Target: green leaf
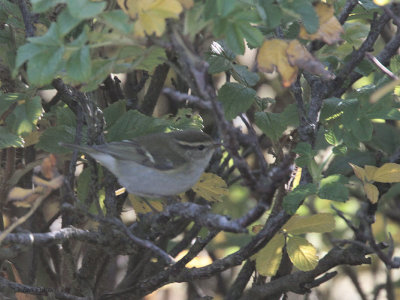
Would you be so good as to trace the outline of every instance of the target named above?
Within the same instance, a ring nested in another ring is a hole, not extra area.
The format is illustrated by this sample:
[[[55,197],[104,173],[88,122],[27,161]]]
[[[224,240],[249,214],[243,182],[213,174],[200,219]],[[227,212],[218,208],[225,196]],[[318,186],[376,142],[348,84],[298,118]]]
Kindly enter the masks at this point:
[[[145,70],[149,72],[152,72],[159,64],[163,63],[167,60],[166,56],[165,51],[163,48],[156,46],[151,46],[151,47],[145,50],[142,55],[132,66],[132,68]]]
[[[106,129],[110,128],[126,111],[126,103],[123,99],[113,103],[103,110],[103,113],[106,124]]]
[[[125,139],[131,139],[135,137],[152,133],[158,132],[162,132],[168,127],[169,123],[165,120],[149,117],[140,113],[137,111],[130,110],[125,113],[110,127],[106,136],[107,142],[124,140]]]
[[[260,1],[261,6],[263,7],[266,15],[267,20],[268,28],[271,29],[275,28],[280,25],[282,17],[282,12],[280,6],[276,4],[271,1]]]
[[[350,129],[353,135],[357,137],[360,141],[367,141],[371,140],[372,136],[373,128],[371,121],[365,118],[360,118],[362,119],[357,120],[354,122],[352,122]]]
[[[41,13],[46,11],[52,7],[55,6],[60,3],[64,3],[67,1],[65,0],[31,0],[32,5],[34,13]]]
[[[281,114],[277,113],[263,112],[257,112],[255,115],[255,123],[271,140],[275,142],[279,140],[283,133],[286,129],[286,124],[284,124],[281,120]]]
[[[288,214],[294,214],[297,210],[306,197],[317,193],[317,186],[314,184],[309,183],[309,184],[302,185],[298,185],[294,190],[284,197],[283,202],[283,207]]]
[[[38,149],[41,149],[51,153],[66,153],[71,151],[69,149],[58,145],[59,142],[70,143],[74,143],[75,133],[76,135],[76,128],[64,125],[60,125],[62,126],[50,127],[44,131],[35,147]]]
[[[347,146],[343,144],[337,146],[332,149],[333,154],[338,155],[343,155],[347,153]]]
[[[110,11],[107,11],[102,13],[99,17],[102,20],[109,26],[127,34],[130,33],[133,27],[131,23],[130,24],[129,16],[126,14],[121,10],[114,10]]]
[[[221,55],[212,53],[207,57],[207,61],[209,64],[208,73],[213,74],[224,72],[230,70],[232,67],[232,62],[227,58],[223,55]]]
[[[106,6],[106,2],[94,2],[87,0],[68,0],[67,5],[68,3],[68,9],[71,15],[79,19],[86,19],[94,17],[99,14],[104,10]]]
[[[4,126],[0,126],[0,149],[4,149],[10,147],[17,147],[15,148],[23,147],[24,143],[22,138],[21,137],[10,132]]]
[[[76,127],[76,116],[73,112],[69,107],[58,107],[56,111],[57,125],[58,126],[63,125],[74,128]]]
[[[248,43],[251,49],[252,48],[260,47],[264,40],[264,37],[260,30],[255,27],[251,26],[248,22],[239,22],[238,25],[244,37]]]
[[[46,50],[46,46],[39,45],[30,43],[28,43],[18,48],[17,52],[15,69],[17,69],[26,61],[32,58],[38,54]]]
[[[224,17],[231,13],[235,8],[236,4],[236,2],[232,2],[231,0],[207,0],[205,6],[204,10],[205,18],[208,19],[216,17]]]
[[[91,74],[91,64],[90,51],[88,46],[84,46],[74,53],[69,59],[66,64],[67,74],[71,82],[82,83],[90,80]]]
[[[179,109],[176,115],[171,117],[172,116],[167,116],[166,120],[172,124],[168,127],[172,130],[174,130],[181,129],[179,130],[194,129],[201,129],[205,126],[203,126],[203,121],[202,117],[198,114],[193,113],[192,109],[190,108],[182,108],[180,109]]]
[[[21,135],[28,134],[34,130],[36,122],[40,117],[42,113],[41,97],[37,96],[30,99],[19,100],[18,104],[12,112],[6,119],[6,123],[11,132]]]
[[[294,152],[300,155],[299,156],[295,161],[298,166],[303,168],[309,166],[313,159],[316,154],[316,153],[312,148],[310,144],[303,142],[299,143],[298,143],[293,151]]]
[[[243,55],[245,50],[244,37],[239,25],[234,23],[230,23],[227,27],[225,33],[225,40],[227,45],[234,53],[238,54]]]
[[[66,9],[65,9],[58,15],[57,19],[57,23],[60,35],[63,36],[67,34],[81,22],[82,22],[82,20],[75,17]]]
[[[59,32],[59,29],[56,23],[51,23],[51,24],[48,30],[44,35],[37,37],[31,37],[27,40],[34,44],[39,45],[50,46],[54,46],[58,47],[64,44],[63,43],[62,37]]]
[[[347,201],[349,197],[349,189],[344,185],[348,183],[348,179],[342,175],[331,175],[321,180],[318,195],[320,198],[325,199],[343,202]]]
[[[287,239],[286,248],[289,257],[295,267],[302,271],[308,271],[312,270],[317,266],[318,262],[318,256],[316,255],[316,251],[315,247],[304,238],[296,236],[292,236]]]
[[[47,47],[46,50],[37,55],[28,61],[27,73],[30,82],[35,85],[42,86],[51,82],[54,78],[59,68],[60,63],[61,64],[64,52],[64,47],[59,48],[57,47]]]
[[[245,112],[251,106],[255,99],[256,91],[250,88],[244,86],[237,83],[230,83],[228,82],[223,85],[219,91],[218,98],[222,103],[224,108],[226,119],[231,120],[241,113]]]
[[[364,151],[354,150],[348,150],[346,156],[336,156],[330,164],[328,169],[325,173],[328,175],[337,174],[348,174],[354,171],[352,169],[349,164],[349,162],[359,166],[368,165],[376,165],[375,157],[372,153]]]
[[[239,82],[248,86],[254,86],[258,82],[259,78],[258,74],[255,73],[248,70],[247,66],[238,65],[234,64],[233,67],[232,74],[233,78]]]

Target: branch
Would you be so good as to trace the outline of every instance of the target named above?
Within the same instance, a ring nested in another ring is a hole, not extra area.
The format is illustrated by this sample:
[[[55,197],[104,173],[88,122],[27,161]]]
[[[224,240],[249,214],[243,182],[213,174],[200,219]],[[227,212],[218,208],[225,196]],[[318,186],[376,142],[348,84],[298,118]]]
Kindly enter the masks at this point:
[[[52,296],[57,299],[74,300],[89,300],[88,298],[75,296],[67,293],[61,292],[51,288],[39,287],[35,287],[10,281],[1,276],[0,277],[0,290],[12,289],[14,291],[20,293],[36,295],[47,296]]]
[[[211,207],[188,202],[186,203],[178,203],[167,206],[160,214],[156,215],[156,222],[160,222],[162,218],[170,218],[178,216],[191,220],[198,224],[211,229],[223,230],[224,231],[238,233],[246,233],[248,232],[246,228],[242,226],[237,222],[229,220],[228,217],[216,214],[209,213]]]
[[[263,285],[254,287],[247,291],[241,299],[242,300],[250,300],[265,299],[273,295],[289,292],[293,292],[299,294],[304,294],[309,292],[309,288],[321,283],[319,279],[314,279],[334,267],[342,264],[355,265],[370,264],[372,259],[364,257],[367,253],[363,249],[353,245],[345,249],[341,249],[336,247],[329,251],[319,262],[316,268],[310,271],[305,272],[303,271],[299,271],[279,278]],[[323,277],[323,281],[331,278],[336,274],[332,273]]]
[[[167,95],[172,99],[179,102],[186,102],[191,105],[195,106],[199,108],[208,110],[212,110],[212,106],[210,102],[207,102],[196,96],[192,95],[185,94],[170,88],[163,88],[163,93]]]
[[[69,240],[74,239],[93,243],[97,243],[101,237],[99,233],[81,229],[70,227],[68,228],[63,228],[57,231],[44,233],[20,233],[8,234],[3,241],[3,243],[7,244],[11,243],[29,246],[48,246],[54,244],[62,243]]]

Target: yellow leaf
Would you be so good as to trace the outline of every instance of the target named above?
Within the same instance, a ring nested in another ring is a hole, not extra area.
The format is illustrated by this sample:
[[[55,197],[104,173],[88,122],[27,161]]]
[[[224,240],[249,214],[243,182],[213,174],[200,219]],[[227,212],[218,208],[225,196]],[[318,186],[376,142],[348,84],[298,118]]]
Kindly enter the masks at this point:
[[[334,15],[334,9],[332,6],[319,2],[314,7],[319,19],[319,28],[317,32],[313,34],[308,34],[304,27],[305,26],[301,26],[299,35],[302,39],[313,40],[317,39],[322,40],[328,44],[333,44],[337,42],[341,41],[340,34],[343,33],[343,29],[339,22]]]
[[[182,10],[182,4],[177,0],[118,0],[118,3],[122,10],[132,18],[136,20],[134,31],[135,36],[139,37],[143,37],[147,34],[150,35],[154,33],[156,36],[160,36],[164,33],[166,25],[164,21],[168,18],[178,18]]]
[[[302,168],[298,167],[296,173],[294,180],[293,179],[292,189],[296,188],[300,183],[302,172]]]
[[[143,198],[136,196],[132,194],[128,194],[128,198],[136,214],[136,215],[143,214],[156,211],[161,212],[163,209],[163,204],[160,200],[148,199],[144,200]]]
[[[26,136],[24,136],[24,146],[25,148],[33,145],[38,143],[39,141],[40,135],[41,137],[42,132],[36,131],[32,131]]]
[[[302,271],[308,271],[313,269],[317,266],[318,262],[318,256],[316,255],[316,251],[315,247],[304,238],[296,236],[288,237],[287,244],[287,252],[290,259],[295,267]]]
[[[377,167],[368,165],[365,165],[364,169],[365,169],[366,180],[368,181],[372,181],[375,175],[375,173],[378,169]]]
[[[368,183],[365,183],[364,186],[364,190],[367,197],[371,202],[372,203],[376,203],[378,200],[379,196],[379,192],[376,186],[372,184]]]
[[[193,0],[178,0],[185,9],[190,9],[192,6],[193,8],[194,2]]]
[[[201,197],[202,197],[208,201],[213,202],[218,202],[222,201],[224,197],[229,195],[229,191],[225,182],[222,178],[212,173],[204,173],[196,184],[196,185],[192,187],[193,191]]]
[[[212,260],[205,250],[204,252],[202,252],[197,256],[195,257],[185,265],[188,268],[199,268],[204,267],[212,263]],[[184,257],[188,252],[188,250],[184,250],[178,254],[176,258],[175,256],[175,260],[178,261]]]
[[[309,72],[313,74],[321,76],[324,80],[331,80],[335,79],[335,75],[329,71],[325,69],[325,65],[313,57],[303,45],[297,40],[292,40],[289,44],[287,50],[288,61],[292,66],[296,66]]]
[[[364,169],[356,165],[349,163],[349,164],[352,168],[355,174],[361,181],[365,182],[366,180],[366,173]]]
[[[272,238],[266,246],[253,256],[256,260],[256,269],[261,275],[266,276],[274,276],[278,270],[282,257],[282,249],[285,244],[285,237],[281,234],[277,234]]]
[[[374,3],[379,6],[384,6],[391,3],[393,1],[391,0],[373,0]]]
[[[315,215],[307,216],[302,216],[296,215],[292,216],[289,220],[283,227],[288,233],[293,234],[302,234],[310,232],[316,232],[320,233],[329,232],[333,231],[335,226],[335,221],[333,215],[328,213],[320,213]]]
[[[288,42],[280,39],[272,39],[264,42],[259,51],[257,58],[258,65],[260,69],[265,72],[273,72],[276,68],[282,78],[284,87],[288,87],[296,80],[298,69],[296,66],[293,66],[289,63],[286,51],[288,47]]]
[[[400,165],[395,163],[386,163],[375,171],[372,177],[372,180],[375,181],[385,183],[389,183],[400,182]]]

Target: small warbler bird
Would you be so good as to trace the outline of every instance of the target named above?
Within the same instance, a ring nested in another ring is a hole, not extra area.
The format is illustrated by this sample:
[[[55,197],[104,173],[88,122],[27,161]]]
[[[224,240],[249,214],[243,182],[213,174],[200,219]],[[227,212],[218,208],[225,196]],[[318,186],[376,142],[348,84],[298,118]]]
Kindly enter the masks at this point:
[[[139,137],[129,141],[113,142],[99,145],[85,146],[62,143],[60,145],[87,153],[113,173],[117,178],[120,184],[126,188],[128,192],[139,196],[150,197],[164,197],[179,194],[188,190],[196,183],[208,165],[215,149],[218,145],[206,134],[200,131],[189,130],[164,133],[157,133]]]

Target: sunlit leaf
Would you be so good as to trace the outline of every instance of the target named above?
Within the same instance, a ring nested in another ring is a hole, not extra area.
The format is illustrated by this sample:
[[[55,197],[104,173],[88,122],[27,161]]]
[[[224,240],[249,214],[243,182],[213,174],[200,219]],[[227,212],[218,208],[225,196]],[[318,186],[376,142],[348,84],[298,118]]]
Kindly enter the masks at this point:
[[[365,180],[366,182],[366,173],[364,169],[358,166],[351,163],[348,164],[352,167],[352,168],[355,174],[360,180],[364,182]]]
[[[328,213],[320,213],[315,215],[307,216],[303,216],[295,215],[289,219],[289,220],[283,227],[288,233],[293,234],[302,234],[310,232],[316,232],[320,233],[329,232],[333,231],[335,226],[335,221],[333,215]]]
[[[302,271],[308,271],[313,269],[317,266],[318,262],[318,256],[316,255],[316,251],[315,247],[304,238],[296,236],[288,237],[287,244],[287,252],[290,259],[295,267]]]
[[[400,165],[395,163],[386,163],[375,171],[372,177],[372,180],[375,181],[379,182],[388,183],[400,182]]]
[[[217,175],[212,173],[204,173],[196,184],[192,188],[194,192],[206,200],[211,202],[222,201],[224,197],[228,196],[229,194],[227,185],[223,179]]]
[[[378,169],[377,167],[369,165],[365,165],[365,168],[364,166],[367,181],[372,181],[374,177],[376,172]]]
[[[275,275],[279,267],[282,257],[282,249],[285,243],[285,237],[281,234],[277,234],[270,240],[268,244],[255,255],[254,256],[256,260],[256,268],[259,273],[264,276],[271,276]]]
[[[379,192],[376,186],[372,184],[368,183],[365,183],[364,186],[364,190],[367,196],[367,198],[372,202],[370,203],[375,203],[378,201],[379,197]]]
[[[128,198],[136,214],[145,214],[151,212],[161,212],[163,209],[163,204],[160,200],[156,199],[157,200],[150,199],[146,199],[136,196],[132,194],[128,194]]]

